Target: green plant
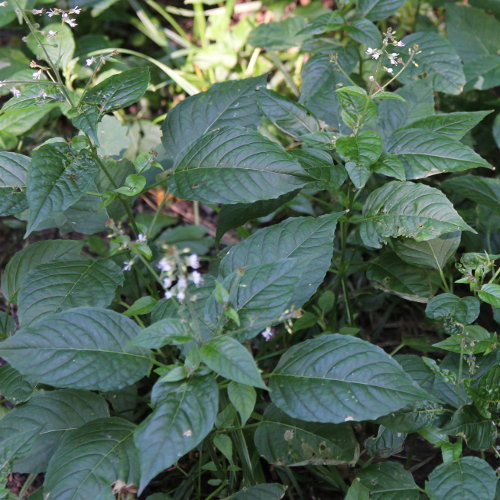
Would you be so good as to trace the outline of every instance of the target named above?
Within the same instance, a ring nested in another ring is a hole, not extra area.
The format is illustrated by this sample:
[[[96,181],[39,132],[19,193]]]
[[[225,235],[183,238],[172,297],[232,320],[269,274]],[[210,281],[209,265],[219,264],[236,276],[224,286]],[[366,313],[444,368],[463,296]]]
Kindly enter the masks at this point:
[[[5,149],[24,150],[20,138],[41,119],[61,112],[78,132],[37,142],[30,155],[0,150],[1,214],[24,229],[26,237],[50,227],[79,238],[36,241],[15,254],[7,263],[0,283],[4,302],[0,356],[9,363],[0,368],[0,391],[15,407],[0,420],[1,472],[45,473],[43,495],[52,498],[167,498],[281,498],[288,491],[300,498],[392,499],[469,499],[494,500],[497,483],[493,467],[499,406],[497,337],[500,303],[499,179],[489,176],[493,96],[486,91],[498,84],[499,57],[490,38],[498,37],[499,20],[481,8],[449,4],[436,10],[436,24],[424,15],[430,7],[401,0],[340,2],[337,10],[297,8],[293,17],[255,27],[249,34],[254,70],[260,53],[277,66],[276,91],[267,88],[268,74],[213,84],[206,92],[195,93],[207,83],[226,79],[233,69],[208,63],[198,80],[172,70],[176,84],[192,95],[177,104],[163,121],[161,144],[150,122],[140,124],[142,135],[134,148],[125,147],[117,116],[152,92],[149,66],[123,68],[114,48],[90,54],[80,63],[50,41],[59,35],[72,36],[68,26],[79,8],[58,11],[58,28],[36,26],[32,16],[46,13],[19,9],[18,14],[31,30],[27,45],[37,56],[31,77],[3,82],[15,95],[2,107],[3,114],[40,112],[28,128],[0,130]],[[214,240],[198,225],[166,229],[173,222],[162,212],[169,195],[194,202],[197,222],[201,203],[218,214],[218,225]],[[187,65],[201,60],[212,52],[201,2],[193,6],[200,47],[187,46]],[[161,47],[165,36],[137,1],[131,3],[147,36]],[[166,190],[154,213],[138,213],[139,198],[158,186]],[[171,23],[184,41],[188,38],[167,9],[150,0],[145,3]],[[234,4],[229,1],[216,26],[228,29]],[[407,328],[394,334],[387,319],[407,316]],[[225,234],[232,229],[241,241],[219,249]],[[92,68],[87,84],[73,88],[79,71]],[[489,29],[488,44],[478,42],[474,25]],[[433,471],[417,479],[418,470],[432,460]],[[397,30],[395,13],[400,7],[408,13]],[[445,14],[448,40],[436,28]],[[121,70],[102,74],[110,63]]]

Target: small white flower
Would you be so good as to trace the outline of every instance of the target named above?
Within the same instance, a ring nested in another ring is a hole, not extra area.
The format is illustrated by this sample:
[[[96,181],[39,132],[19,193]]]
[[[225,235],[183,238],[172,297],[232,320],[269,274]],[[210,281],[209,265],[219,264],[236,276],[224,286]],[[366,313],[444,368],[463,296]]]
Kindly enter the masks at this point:
[[[193,283],[197,286],[203,283],[203,279],[201,275],[198,271],[194,271],[190,274],[190,278]]]
[[[65,23],[69,25],[69,26],[73,28],[77,26],[76,20],[75,19],[67,18],[67,16],[64,20]]]
[[[140,242],[146,242],[147,240],[147,236],[144,234],[140,233],[138,236],[137,241]]]
[[[46,99],[48,96],[46,92],[44,91],[43,90],[40,96],[41,98]]]
[[[75,7],[69,10],[69,14],[77,14],[77,15],[81,13],[81,8],[80,8],[77,6],[75,6]]]
[[[172,292],[171,292],[167,290],[166,292],[165,290],[164,297],[165,299],[169,299],[173,297],[173,296]]]
[[[8,2],[7,1],[3,1],[1,2],[0,3],[0,7],[4,7],[8,5]]]
[[[172,285],[172,280],[170,278],[166,277],[164,279],[163,277],[162,284],[163,288],[166,289],[170,288]]]
[[[56,36],[57,35],[57,31],[51,30],[49,30],[47,34],[47,38],[52,38]]]
[[[372,82],[375,81],[375,77],[372,75],[371,74],[368,78],[368,80]]]
[[[406,44],[401,41],[399,41],[394,44],[399,47],[404,47],[405,45]]]
[[[375,49],[369,47],[368,49],[367,47],[366,54],[370,55],[374,53],[375,51]]]
[[[189,429],[183,432],[183,436],[187,437],[191,437],[193,433],[191,429]]]
[[[179,278],[177,282],[177,286],[179,289],[180,290],[185,290],[187,287],[187,280],[184,278]]]
[[[6,80],[2,80],[1,82],[0,80],[0,88],[4,86],[6,84]]]
[[[92,58],[87,58],[86,61],[86,66],[91,66],[94,62],[95,61],[94,57],[90,57]]]
[[[48,17],[52,17],[60,14],[58,9],[49,9],[51,10],[47,11],[47,15]]]
[[[193,269],[198,269],[202,266],[200,264],[198,255],[194,254],[191,254],[187,259],[187,263],[189,267],[190,267]]]
[[[390,68],[384,67],[384,69],[387,73],[392,74],[393,74],[393,70],[394,72],[393,68]]]
[[[13,87],[11,90],[12,93],[15,98],[16,98],[20,97],[21,93],[17,88]]]
[[[35,15],[39,15],[43,14],[44,10],[43,8],[41,9],[32,9],[32,14]]]
[[[372,58],[376,60],[380,57],[380,53],[377,51],[378,52],[374,52],[372,55]]]
[[[39,80],[41,79],[42,71],[40,68],[39,70],[35,72],[32,74],[32,78],[35,80]]]
[[[129,260],[124,262],[123,271],[129,271],[131,270],[134,263],[134,261],[133,260]]]
[[[176,297],[181,303],[185,298],[185,292],[183,291],[178,291],[177,295],[176,293]]]
[[[163,272],[168,272],[172,270],[172,267],[170,263],[166,258],[163,258],[158,262],[157,267]]]
[[[262,330],[261,335],[265,340],[266,342],[270,340],[273,336],[273,333],[270,327],[268,327],[263,331]]]

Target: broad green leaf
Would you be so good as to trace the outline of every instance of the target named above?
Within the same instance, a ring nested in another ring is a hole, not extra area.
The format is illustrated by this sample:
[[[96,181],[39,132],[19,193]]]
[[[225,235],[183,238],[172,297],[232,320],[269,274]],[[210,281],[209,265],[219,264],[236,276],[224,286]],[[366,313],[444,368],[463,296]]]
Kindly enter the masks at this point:
[[[434,95],[431,83],[427,77],[426,79],[413,81],[396,90],[397,95],[405,99],[405,102],[389,100],[384,100],[379,104],[378,109],[377,125],[380,132],[384,139],[390,136],[393,131],[408,124],[428,117],[434,115]]]
[[[500,82],[500,58],[497,50],[500,45],[500,23],[495,17],[482,10],[464,5],[455,5],[449,4],[446,9],[447,15],[446,27],[449,39],[458,53],[464,64],[464,69],[467,81],[466,89],[473,89],[483,90],[497,86]]]
[[[242,242],[233,246],[222,260],[219,271],[222,276],[226,276],[240,268],[260,265],[290,258],[296,259],[296,265],[298,269],[294,270],[294,275],[301,275],[300,282],[293,296],[292,302],[298,308],[309,299],[321,283],[330,265],[333,251],[333,242],[337,221],[341,214],[335,213],[316,218],[310,217],[291,218],[271,227],[261,229]]]
[[[86,150],[76,151],[65,143],[59,142],[44,145],[34,151],[27,181],[27,196],[29,207],[29,217],[26,235],[30,234],[34,230],[46,219],[52,216],[55,212],[64,211],[79,200],[91,186],[98,171],[98,165]]]
[[[246,348],[239,342],[232,337],[224,336],[220,336],[201,346],[200,351],[201,360],[212,370],[218,374],[228,379],[239,383],[264,389],[268,389],[262,379],[257,366],[252,356]]]
[[[280,500],[285,494],[287,487],[281,484],[275,483],[271,483],[267,484],[260,484],[243,489],[227,499],[230,500]]]
[[[0,343],[0,355],[22,374],[42,383],[60,387],[78,388],[93,390],[112,390],[121,388],[131,384],[147,374],[150,368],[149,354],[145,349],[127,346],[128,342],[139,333],[139,328],[132,320],[113,311],[98,308],[82,307],[52,315],[37,322],[36,326],[23,328],[12,337]]]
[[[357,13],[362,17],[376,21],[384,19],[388,17],[392,14],[404,4],[406,0],[357,0]]]
[[[307,173],[316,180],[307,184],[307,189],[314,189],[321,190],[325,189],[334,190],[338,190],[347,178],[345,170],[341,165],[333,163],[331,153],[320,149],[308,148],[302,148],[289,151],[302,166]]]
[[[450,202],[442,192],[437,189],[421,184],[416,184],[409,182],[392,181],[375,190],[368,196],[363,209],[363,220],[360,230],[362,234],[367,232],[374,235],[369,246],[380,247],[380,243],[388,238],[402,237],[411,238],[417,241],[424,241],[433,239],[441,235],[459,230],[468,230],[474,232],[457,213]]]
[[[485,417],[492,418],[492,412],[496,412],[500,403],[500,366],[496,363],[474,383],[472,388],[470,389],[471,397],[478,411]]]
[[[457,172],[480,167],[493,168],[489,163],[467,146],[460,142],[438,133],[425,129],[407,128],[395,132],[388,140],[388,152],[397,156],[405,164],[406,176],[408,180],[423,178],[445,172]]]
[[[449,94],[456,95],[461,93],[465,84],[465,77],[459,57],[450,42],[437,33],[431,32],[421,32],[412,34],[402,39],[406,46],[402,52],[406,52],[409,48],[416,44],[418,45],[420,53],[414,59],[418,65],[418,67],[411,64],[399,77],[401,81],[406,82],[416,78],[423,73],[430,75],[433,83],[433,88],[437,91],[443,92]]]
[[[168,114],[162,126],[163,138],[163,144],[169,158],[174,159],[187,147],[209,131],[225,127],[243,127],[256,128],[260,121],[260,114],[257,104],[257,89],[266,85],[266,74],[253,78],[249,78],[239,81],[231,81],[215,84],[207,91],[188,98],[176,105]]]
[[[441,405],[428,401],[409,405],[401,409],[386,416],[378,418],[376,422],[397,433],[411,433],[419,431],[423,429],[430,428],[439,424],[439,420],[446,411]]]
[[[491,113],[491,111],[477,111],[475,112],[458,112],[433,115],[414,121],[402,128],[407,129],[421,129],[440,134],[457,141],[460,141],[466,133],[477,125],[485,117]]]
[[[435,319],[444,319],[449,318],[463,324],[469,324],[474,322],[479,315],[480,309],[480,304],[477,298],[470,296],[460,298],[453,294],[449,293],[443,293],[430,299],[426,307],[425,313],[428,318]]]
[[[376,436],[371,437],[365,440],[365,447],[371,457],[387,458],[401,452],[404,447],[404,443],[406,439],[407,435],[406,433],[394,431],[382,425],[380,425]]]
[[[99,109],[96,106],[86,105],[83,106],[81,111],[74,110],[68,115],[72,122],[73,126],[88,135],[96,145],[99,145],[99,139],[97,134],[98,124],[100,117]]]
[[[487,283],[487,284],[482,285],[481,290],[478,291],[478,295],[481,300],[491,305],[496,308],[500,308],[500,284]]]
[[[350,23],[342,25],[342,29],[354,40],[370,47],[380,47],[382,40],[380,32],[376,25],[369,20],[360,18],[361,19],[355,19]]]
[[[44,34],[41,36],[39,32],[36,38],[32,33],[26,37],[26,41],[27,45],[37,58],[48,62],[46,57],[49,57],[51,62],[56,66],[60,68],[67,67],[72,59],[75,49],[75,42],[71,28],[62,22],[57,23],[53,23],[43,26]],[[49,39],[46,37],[49,31],[55,32],[55,35]],[[43,48],[39,45],[37,38],[42,40]]]
[[[444,190],[451,193],[471,200],[479,204],[487,207],[495,213],[500,203],[500,179],[470,175],[465,175],[447,179],[441,184]]]
[[[354,136],[341,137],[337,140],[336,145],[337,152],[345,162],[345,166],[351,180],[356,188],[363,188],[371,174],[369,167],[377,161],[382,153],[382,140],[378,133],[371,131],[366,131]]]
[[[297,139],[302,135],[320,131],[320,125],[317,119],[312,115],[301,105],[283,97],[279,94],[273,91],[262,88],[257,91],[258,103],[263,114],[283,132]]]
[[[370,491],[370,499],[377,500],[419,500],[420,496],[419,488],[416,484],[410,471],[405,470],[402,464],[388,461],[383,463],[373,464],[359,471],[358,474],[362,484]]]
[[[477,354],[482,354],[486,351],[490,351],[496,344],[496,333],[492,340],[491,334],[485,329],[478,325],[468,325],[464,326],[453,324],[450,326],[448,322],[445,322],[447,333],[451,333],[451,336],[439,342],[432,345],[441,349],[460,354],[465,348],[468,353]]]
[[[241,423],[244,425],[250,417],[254,409],[256,401],[256,392],[254,388],[248,385],[240,384],[236,382],[230,382],[227,387],[228,396],[230,401],[238,412],[240,416]]]
[[[75,260],[53,261],[39,265],[29,272],[19,292],[19,308],[18,312],[21,325],[26,326],[45,317],[50,314],[81,306],[105,307],[113,300],[117,287],[123,284],[123,273],[117,265],[110,260],[87,260]]]
[[[52,110],[59,106],[56,104],[39,104],[23,108],[16,108],[14,107],[0,114],[0,134],[3,134],[17,136],[24,134],[33,128],[38,123]]]
[[[3,296],[12,303],[17,305],[17,295],[20,288],[23,284],[29,272],[37,266],[53,260],[62,261],[75,259],[79,257],[83,245],[83,241],[64,240],[50,240],[44,241],[36,242],[16,253],[9,261],[2,276],[1,289]]]
[[[146,178],[143,176],[135,174],[130,174],[132,175],[127,176],[124,182],[124,185],[116,189],[115,188],[115,192],[124,195],[128,197],[133,197],[139,195],[144,188],[146,184]]]
[[[187,199],[194,199],[210,203],[247,203],[265,199],[275,199],[281,195],[295,190],[306,184],[307,174],[294,158],[279,145],[254,131],[237,127],[220,129],[207,133],[194,143],[175,166],[175,170],[169,181],[169,188],[177,196]]]
[[[25,190],[26,186],[26,179],[31,159],[20,154],[4,151],[0,151],[0,216],[6,216],[16,214],[26,209],[27,205]]]
[[[362,484],[359,478],[355,478],[351,484],[347,492],[344,500],[369,500],[370,495],[370,491]]]
[[[307,422],[291,418],[271,404],[267,409],[255,433],[254,439],[257,450],[269,463],[281,466],[330,465],[346,464],[353,465],[357,461],[359,454],[359,447],[350,424],[335,425],[331,424]]]
[[[137,484],[139,480],[139,463],[136,449],[133,442],[134,424],[120,418],[114,417],[103,419],[98,419],[70,432],[65,438],[50,461],[44,484],[44,497],[65,500],[87,500],[91,498],[102,500],[112,500],[116,498],[112,491],[112,485],[117,481],[121,481],[125,484]]]
[[[339,99],[336,92],[337,84],[349,85],[350,83],[340,71],[333,71],[332,64],[328,55],[317,55],[310,58],[304,66],[302,73],[302,84],[299,102],[305,106],[318,118],[332,126],[339,129],[342,127],[342,120],[340,116],[341,111]],[[354,59],[354,64],[342,65],[345,72],[350,73],[358,61]]]
[[[430,500],[449,500],[451,497],[454,500],[469,500],[473,498],[476,500],[493,500],[495,496],[496,484],[496,476],[494,471],[487,462],[478,457],[464,457],[457,461],[442,464],[434,469],[426,482],[425,489]]]
[[[366,92],[363,88],[355,86],[344,86],[336,90],[337,95],[342,109],[341,116],[346,125],[352,128],[360,125],[361,123],[368,122],[376,116],[377,110],[377,106],[368,96]],[[358,123],[361,116],[362,118],[362,122]]]
[[[238,335],[238,341],[253,337],[272,323],[279,321],[286,309],[300,307],[293,302],[302,274],[302,270],[299,266],[298,259],[283,259],[278,261],[251,266],[240,269],[228,275],[223,282],[224,289],[231,291],[229,299],[229,303],[238,314],[240,326],[244,333],[243,335]],[[208,304],[207,315],[214,321],[223,313],[221,305],[215,304],[214,300]]]
[[[380,159],[372,167],[372,169],[375,173],[380,174],[397,179],[398,180],[405,181],[406,179],[405,167],[399,158],[395,155],[382,155]]]
[[[297,191],[292,191],[272,200],[262,200],[249,204],[245,204],[223,205],[218,215],[216,240],[220,240],[228,230],[241,226],[252,219],[263,217],[273,212],[292,199],[297,195]]]
[[[461,231],[444,234],[436,238],[430,240],[419,242],[409,239],[401,239],[395,240],[392,246],[398,257],[409,264],[438,270],[444,268],[448,262],[454,255],[460,243],[461,237]]]
[[[9,365],[6,364],[0,367],[0,394],[12,404],[16,405],[29,399],[34,390],[34,386],[16,370]]]
[[[463,437],[466,440],[467,446],[474,450],[485,450],[495,445],[497,434],[495,423],[489,418],[482,417],[474,406],[464,406],[455,412],[449,423],[442,428],[443,431],[451,435]]]
[[[138,299],[132,304],[130,306],[124,313],[127,316],[138,316],[148,314],[152,311],[157,302],[157,299],[149,295],[142,297]]]
[[[399,296],[407,300],[426,303],[433,295],[436,291],[439,284],[439,277],[437,272],[424,269],[413,266],[399,259],[396,255],[391,252],[384,252],[381,256],[371,261],[367,273],[367,278],[372,281],[375,287],[381,289],[386,292]]]
[[[358,338],[336,334],[320,336],[293,346],[282,356],[270,379],[271,398],[275,405],[292,417],[314,422],[336,423],[369,420],[385,415],[402,407],[409,403],[426,399],[426,394],[402,369],[400,365],[380,348]]]
[[[308,25],[300,31],[300,34],[311,35],[317,35],[325,33],[331,31],[338,30],[343,25],[345,21],[338,11],[330,11],[330,12],[314,17]]]
[[[113,111],[127,107],[137,102],[142,96],[146,92],[149,81],[149,68],[135,68],[109,77],[87,91],[82,98],[83,102],[99,106],[100,115]]]
[[[15,449],[20,448],[12,457],[16,462],[15,469],[20,472],[35,473],[41,472],[46,470],[49,459],[59,445],[63,437],[70,431],[98,418],[109,416],[108,405],[102,397],[88,391],[66,390],[56,390],[37,394],[26,403],[9,412],[0,422],[0,444],[3,452],[8,454]]]
[[[306,24],[305,19],[299,16],[287,18],[281,21],[261,24],[254,28],[247,39],[247,43],[256,47],[262,47],[268,50],[285,50],[289,48],[298,46],[306,36],[300,33]]]
[[[152,414],[140,424],[135,433],[135,442],[138,449],[141,466],[141,473],[140,490],[141,492],[153,477],[163,470],[171,466],[184,455],[198,445],[212,429],[218,408],[218,388],[214,379],[209,376],[204,377],[193,377],[184,382],[164,384],[162,394]]]

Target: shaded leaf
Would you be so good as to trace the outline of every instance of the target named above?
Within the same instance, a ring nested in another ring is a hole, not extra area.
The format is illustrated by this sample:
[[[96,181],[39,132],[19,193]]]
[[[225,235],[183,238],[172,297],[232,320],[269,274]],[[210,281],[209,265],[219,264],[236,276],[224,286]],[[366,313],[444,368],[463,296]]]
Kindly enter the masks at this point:
[[[357,11],[360,16],[372,20],[381,20],[387,18],[404,4],[406,0],[357,0]]]
[[[470,296],[460,298],[450,293],[445,293],[433,297],[427,304],[425,312],[426,316],[432,319],[442,319],[449,318],[463,324],[469,324],[474,322],[479,315],[480,309],[480,304],[476,297]]]
[[[16,214],[26,209],[27,205],[25,192],[27,175],[30,164],[30,158],[20,154],[4,151],[0,151],[0,216],[6,216]]]
[[[473,201],[479,204],[487,207],[495,213],[500,203],[500,179],[470,175],[464,175],[447,179],[441,184],[445,191],[452,193]]]
[[[29,399],[34,390],[34,385],[20,374],[20,373],[9,365],[6,364],[0,367],[0,394],[6,399],[13,404],[16,405]]]

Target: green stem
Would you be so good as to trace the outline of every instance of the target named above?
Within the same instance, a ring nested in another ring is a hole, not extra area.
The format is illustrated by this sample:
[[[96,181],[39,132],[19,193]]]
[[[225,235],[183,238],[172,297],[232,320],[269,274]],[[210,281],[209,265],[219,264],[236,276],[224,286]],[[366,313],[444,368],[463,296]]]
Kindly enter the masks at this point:
[[[300,92],[291,75],[285,66],[279,58],[276,53],[272,51],[268,51],[267,54],[268,59],[281,71],[287,84],[297,98],[299,96]]]

